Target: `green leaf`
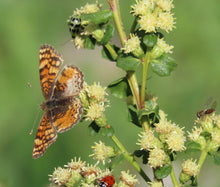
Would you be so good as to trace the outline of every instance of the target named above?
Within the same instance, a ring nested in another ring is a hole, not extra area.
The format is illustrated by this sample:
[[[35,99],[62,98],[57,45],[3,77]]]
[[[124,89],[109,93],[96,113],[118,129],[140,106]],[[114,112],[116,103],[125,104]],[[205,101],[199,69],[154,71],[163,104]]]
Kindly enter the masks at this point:
[[[128,112],[128,117],[129,121],[136,125],[136,126],[141,127],[141,125],[138,119],[138,113],[137,115],[138,112],[135,106],[133,105],[129,105],[128,108],[129,114]]]
[[[113,37],[114,33],[114,27],[112,25],[108,25],[106,29],[106,31],[103,38],[102,39],[99,43],[103,45],[107,44],[112,37]]]
[[[85,48],[88,49],[94,49],[95,48],[95,44],[96,40],[90,36],[91,37],[87,37],[85,41]]]
[[[220,165],[220,151],[219,151],[213,155],[214,161],[215,164]]]
[[[110,137],[114,135],[114,130],[112,126],[107,126],[100,129],[100,131],[101,135],[106,137]]]
[[[161,167],[155,171],[155,174],[158,179],[162,179],[166,177],[170,174],[172,170],[172,166],[171,165],[167,165],[162,167]]]
[[[149,34],[146,34],[143,39],[143,43],[148,47],[152,48],[157,42],[157,36],[153,33]]]
[[[104,58],[111,61],[116,61],[116,60],[111,54],[108,49],[104,46],[103,47],[101,53],[103,58]],[[113,50],[117,53],[119,53],[117,52],[121,49],[115,46],[116,45],[108,44],[111,46],[112,50]]]
[[[201,150],[201,145],[198,143],[191,141],[189,142],[187,142],[186,145],[187,148],[185,152],[188,153],[196,152]]]
[[[140,64],[141,63],[140,59],[130,56],[119,56],[117,60],[117,66],[122,69],[126,71],[135,71]]]
[[[119,166],[121,162],[125,160],[125,158],[123,154],[121,154],[115,157],[111,158],[110,167],[111,170],[114,169],[114,168]]]
[[[152,69],[157,75],[162,76],[169,76],[170,74],[174,69],[177,65],[176,61],[172,58],[167,55],[164,55],[160,56],[160,57],[156,59],[151,61],[151,65]]]
[[[88,21],[89,23],[93,23],[98,25],[101,24],[108,22],[111,17],[113,16],[112,11],[108,10],[103,10],[105,11],[99,11],[94,13],[86,14],[82,14],[81,17],[82,21]]]
[[[122,99],[126,98],[129,94],[131,94],[130,88],[128,84],[127,80],[124,76],[123,78],[121,78],[115,81],[108,85],[108,88],[111,94],[116,97]]]

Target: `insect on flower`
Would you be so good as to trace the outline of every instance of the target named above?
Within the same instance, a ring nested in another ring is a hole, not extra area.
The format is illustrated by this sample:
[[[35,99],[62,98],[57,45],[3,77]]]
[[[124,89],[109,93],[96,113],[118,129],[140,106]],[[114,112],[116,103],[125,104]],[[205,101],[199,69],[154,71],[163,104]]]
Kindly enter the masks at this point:
[[[112,176],[107,176],[103,178],[102,178],[99,183],[99,187],[112,187],[115,183],[115,178]]]
[[[208,114],[212,114],[211,113],[215,112],[215,109],[217,105],[217,103],[215,100],[213,103],[211,107],[212,108],[206,109],[204,109],[208,107],[207,106],[212,102],[212,98],[209,98],[205,105],[201,111],[197,112],[196,116],[199,118],[202,118],[200,117],[204,116]]]

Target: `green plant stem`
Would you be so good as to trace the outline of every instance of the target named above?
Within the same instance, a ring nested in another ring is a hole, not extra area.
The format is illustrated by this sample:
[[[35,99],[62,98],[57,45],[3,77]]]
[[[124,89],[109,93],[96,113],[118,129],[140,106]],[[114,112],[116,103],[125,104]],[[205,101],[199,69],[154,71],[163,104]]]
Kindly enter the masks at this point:
[[[116,27],[119,34],[120,40],[123,47],[126,39],[127,39],[126,36],[123,26],[121,19],[119,8],[119,5],[118,0],[107,0],[110,6],[112,11],[113,11],[113,16]]]
[[[106,48],[109,52],[114,60],[116,60],[118,55],[117,54],[110,44],[106,44],[105,46]]]
[[[112,137],[111,137],[115,144],[116,144],[123,154],[125,158],[136,170],[143,178],[146,182],[151,182],[151,180],[149,178],[144,172],[141,168],[139,164],[137,163],[133,157],[133,156],[130,155],[119,140],[117,138],[114,134]]]
[[[119,34],[120,39],[122,47],[124,46],[125,42],[126,38],[127,39],[123,26],[120,14],[120,12],[118,0],[107,0],[110,6],[112,11],[113,11],[113,16],[116,27]],[[127,79],[133,95],[135,97],[137,108],[139,109],[141,108],[140,101],[139,89],[137,80],[135,72],[131,71],[128,71],[127,74]]]
[[[201,154],[199,160],[198,164],[199,168],[198,172],[196,176],[196,181],[197,181],[201,168],[206,158],[207,154],[208,154],[206,150],[204,149]]]
[[[148,52],[146,52],[145,58],[143,59],[142,76],[142,82],[141,86],[140,99],[141,108],[145,108],[145,95],[146,89],[147,75],[148,69],[150,58],[150,53]]]
[[[132,94],[135,98],[136,104],[138,109],[142,108],[141,107],[140,102],[139,90],[139,86],[138,84],[136,75],[134,71],[127,71],[127,79],[132,92]]]
[[[130,32],[131,33],[133,33],[134,32],[137,25],[137,18],[136,16],[131,27]]]
[[[173,184],[174,187],[179,187],[179,185],[174,172],[173,168],[173,166],[170,174]],[[171,162],[170,161],[170,163],[171,163]]]

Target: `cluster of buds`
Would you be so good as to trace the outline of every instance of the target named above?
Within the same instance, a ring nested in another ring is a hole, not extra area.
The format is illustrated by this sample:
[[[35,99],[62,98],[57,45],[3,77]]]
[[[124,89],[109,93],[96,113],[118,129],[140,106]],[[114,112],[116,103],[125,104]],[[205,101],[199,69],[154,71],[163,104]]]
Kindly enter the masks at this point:
[[[209,153],[212,154],[217,152],[220,147],[220,115],[216,115],[215,112],[211,112],[213,113],[203,115],[197,118],[195,122],[198,126],[194,126],[194,127],[192,130],[192,132],[188,132],[188,134],[189,140],[199,144],[201,149],[201,150],[205,150]]]
[[[97,2],[93,4],[87,4],[79,9],[76,9],[73,14],[67,21],[71,35],[77,49],[84,48],[88,48],[92,47],[88,43],[100,42],[103,38],[105,34],[106,30],[106,24],[112,15],[111,12],[107,11],[106,12],[101,10],[102,5]],[[105,18],[107,19],[103,19],[103,17]]]
[[[80,94],[80,98],[83,105],[84,111],[84,116],[85,120],[93,121],[97,122],[96,123],[99,127],[103,127],[107,125],[106,116],[105,118],[104,112],[107,106],[108,108],[109,104],[108,106],[109,101],[104,97],[108,95],[106,91],[106,87],[102,87],[100,84],[95,82],[94,84],[90,86],[86,83],[84,83],[84,85],[83,89]]]
[[[173,14],[171,11],[173,7],[174,9],[173,1],[171,0],[136,0],[136,4],[132,6],[132,11],[131,11],[133,15],[137,16],[138,20],[138,22],[140,25],[140,30],[144,30],[146,32],[156,32],[157,29],[161,29],[166,31],[167,32],[172,31],[172,30],[175,26],[174,27],[175,22],[174,21]]]
[[[160,118],[159,123],[155,123],[154,126],[155,126],[154,130],[150,130],[146,132],[142,132],[139,136],[140,136],[139,142],[136,144],[140,145],[142,151],[143,150],[149,151],[149,155],[148,160],[149,165],[154,168],[161,167],[167,163],[169,162],[169,157],[168,157],[171,152],[176,152],[185,150],[185,148],[184,144],[186,139],[184,135],[184,131],[177,125],[167,120],[166,115],[161,109],[159,112]]]
[[[103,170],[101,169],[96,165],[90,165],[85,163],[87,162],[82,162],[79,157],[79,159],[74,158],[74,161],[73,159],[66,165],[64,165],[64,168],[60,167],[56,168],[55,169],[52,175],[48,175],[50,176],[49,180],[52,181],[51,187],[54,184],[58,186],[64,186],[69,187],[73,186],[86,187],[100,186],[104,183],[105,185],[105,179],[111,179],[112,184],[115,184],[115,180],[114,176],[110,170],[108,169]],[[121,171],[121,174],[119,178],[119,183],[116,185],[119,187],[132,187],[138,182],[136,178],[130,174],[129,175],[129,171],[125,172],[126,171]]]

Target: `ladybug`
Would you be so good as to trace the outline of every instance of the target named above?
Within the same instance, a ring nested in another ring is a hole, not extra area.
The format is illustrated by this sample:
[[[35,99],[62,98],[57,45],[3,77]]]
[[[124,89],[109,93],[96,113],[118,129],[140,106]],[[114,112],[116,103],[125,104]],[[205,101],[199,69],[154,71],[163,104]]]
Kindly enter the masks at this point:
[[[75,38],[76,35],[80,34],[80,31],[81,33],[84,29],[82,25],[81,24],[81,18],[80,18],[76,16],[75,17],[73,16],[72,15],[68,21],[69,30],[72,36],[72,38]]]
[[[103,178],[102,178],[99,183],[99,187],[112,187],[115,183],[115,178],[112,176],[107,176]]]

